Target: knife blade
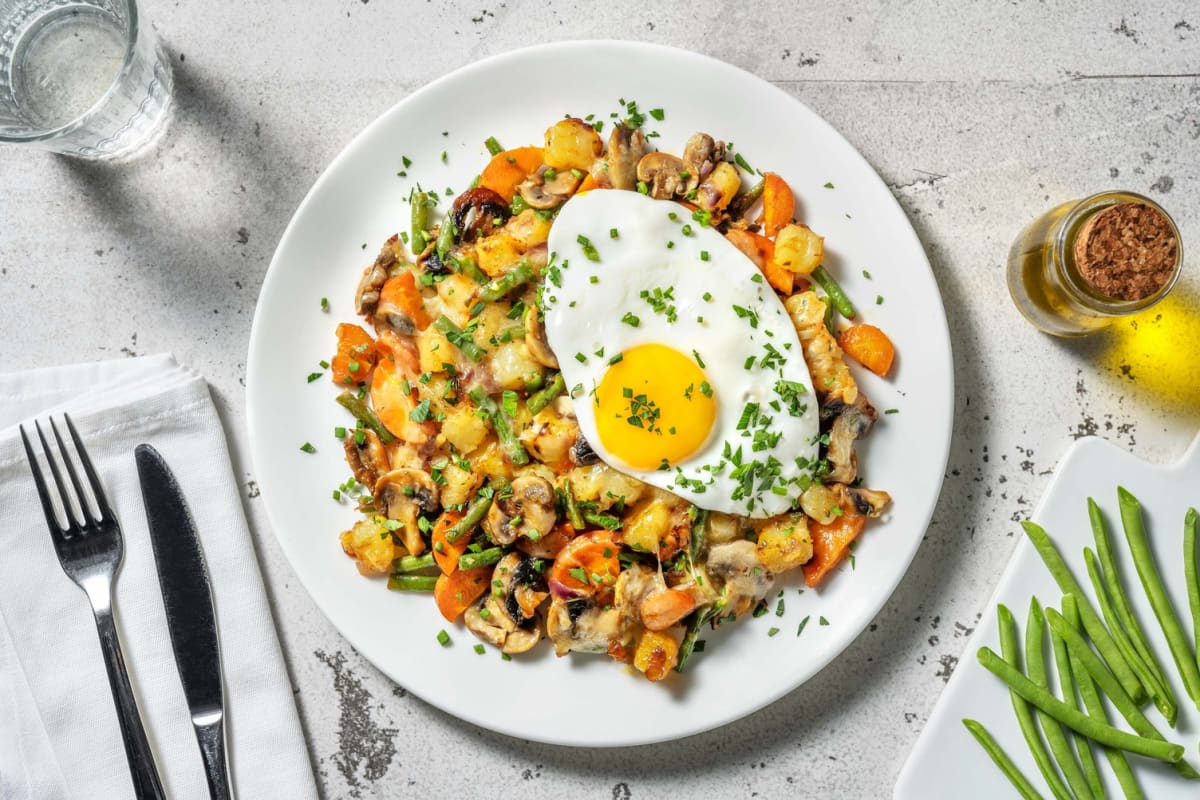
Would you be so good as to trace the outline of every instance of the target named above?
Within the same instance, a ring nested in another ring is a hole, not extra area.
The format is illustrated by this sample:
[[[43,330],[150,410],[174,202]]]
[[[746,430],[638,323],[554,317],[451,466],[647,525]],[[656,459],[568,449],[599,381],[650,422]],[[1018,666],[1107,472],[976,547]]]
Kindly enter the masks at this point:
[[[148,444],[141,444],[134,451],[174,657],[203,759],[211,798],[231,798],[224,732],[224,694],[215,614],[207,568],[197,531],[175,476],[157,450]]]

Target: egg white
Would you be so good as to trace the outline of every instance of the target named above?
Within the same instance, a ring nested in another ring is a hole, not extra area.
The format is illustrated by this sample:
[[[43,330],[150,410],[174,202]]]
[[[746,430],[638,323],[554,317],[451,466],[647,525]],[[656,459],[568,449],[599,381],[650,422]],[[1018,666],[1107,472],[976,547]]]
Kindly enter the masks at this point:
[[[557,215],[548,240],[553,259],[542,288],[547,339],[557,357],[583,434],[601,459],[614,468],[687,499],[701,508],[755,517],[772,516],[786,511],[799,490],[795,484],[817,463],[819,426],[817,402],[797,334],[780,300],[748,258],[716,231],[695,221],[684,206],[629,191],[597,189],[569,200]],[[715,392],[716,416],[709,438],[696,452],[669,471],[634,469],[604,448],[598,433],[591,391],[599,385],[612,356],[641,344],[662,343],[703,362],[703,370]],[[777,485],[786,488],[786,494],[759,490],[735,499],[738,486],[729,456],[741,448],[741,462],[778,460]],[[764,430],[780,436],[773,445],[754,453],[749,432],[737,429],[747,403],[755,403],[771,420]],[[783,405],[775,388],[780,379],[804,386],[801,414],[771,408],[772,401]],[[639,293],[672,288],[677,320],[655,311]],[[759,361],[769,344],[781,355],[768,370]],[[640,319],[637,328],[621,321],[627,312]],[[588,242],[599,260],[588,259]],[[756,360],[750,370],[744,367],[751,356]]]

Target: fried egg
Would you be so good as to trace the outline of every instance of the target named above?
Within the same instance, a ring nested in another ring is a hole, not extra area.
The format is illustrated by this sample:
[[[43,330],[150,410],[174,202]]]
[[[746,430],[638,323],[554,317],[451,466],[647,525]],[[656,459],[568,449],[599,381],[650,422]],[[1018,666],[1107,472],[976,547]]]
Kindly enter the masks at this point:
[[[593,190],[569,200],[556,217],[548,240],[552,256],[541,288],[547,340],[558,359],[582,432],[598,456],[610,466],[710,510],[762,518],[785,512],[810,480],[817,463],[819,427],[817,403],[797,334],[778,297],[746,255],[676,202],[653,199],[633,191]]]

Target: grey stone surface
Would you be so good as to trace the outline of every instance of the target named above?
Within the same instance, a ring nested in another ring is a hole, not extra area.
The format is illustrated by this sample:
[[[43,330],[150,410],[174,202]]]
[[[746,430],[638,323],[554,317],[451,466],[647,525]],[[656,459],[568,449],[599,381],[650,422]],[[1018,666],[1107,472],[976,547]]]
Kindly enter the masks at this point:
[[[228,430],[318,778],[327,797],[886,797],[1016,543],[1017,521],[1031,510],[1063,452],[1077,436],[1097,432],[1156,462],[1176,459],[1200,425],[1200,369],[1194,361],[1145,347],[1166,337],[1195,353],[1200,330],[1200,283],[1193,258],[1173,304],[1136,339],[1124,333],[1075,342],[1050,341],[1027,325],[1009,302],[1002,273],[1008,246],[1025,222],[1053,204],[1113,186],[1148,193],[1172,211],[1190,247],[1200,247],[1200,10],[1192,3],[1050,2],[974,3],[934,0],[901,3],[661,5],[643,2],[445,3],[336,0],[228,4],[147,0],[144,13],[155,22],[176,70],[178,110],[160,148],[140,162],[119,166],[81,164],[31,151],[0,148],[0,364],[7,369],[169,350],[208,376]],[[297,583],[278,547],[259,501],[243,432],[246,347],[258,289],[278,236],[315,177],[354,134],[397,100],[430,80],[482,57],[535,42],[600,37],[658,41],[711,54],[775,82],[837,126],[877,168],[903,205],[929,253],[946,303],[956,356],[957,399],[954,442],[941,500],[918,559],[870,629],[817,677],[778,703],[721,730],[672,744],[617,751],[575,750],[511,740],[448,717],[386,680],[341,640]]]

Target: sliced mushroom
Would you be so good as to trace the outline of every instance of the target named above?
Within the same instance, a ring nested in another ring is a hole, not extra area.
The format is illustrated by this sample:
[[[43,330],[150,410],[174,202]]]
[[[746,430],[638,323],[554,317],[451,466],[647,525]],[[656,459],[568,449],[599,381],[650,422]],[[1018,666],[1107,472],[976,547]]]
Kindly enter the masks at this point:
[[[471,242],[480,237],[486,236],[506,223],[510,215],[510,209],[504,198],[493,190],[481,186],[466,191],[456,198],[451,208],[451,220],[459,234],[459,240],[463,242]]]
[[[828,418],[831,414],[835,415],[830,429],[827,456],[832,468],[827,479],[832,482],[848,484],[854,481],[857,475],[854,442],[868,433],[876,420],[878,414],[861,393],[852,404],[847,404],[839,399],[831,400],[821,412],[822,418]]]
[[[533,566],[533,561],[517,553],[508,553],[496,566],[494,574],[500,585],[497,591],[489,592],[481,602],[467,611],[464,618],[468,629],[484,640],[501,648],[504,653],[514,654],[525,652],[533,647],[541,639],[541,630],[536,613],[538,605],[549,596],[542,576]]]
[[[524,345],[533,359],[544,366],[555,369],[559,368],[559,362],[549,346],[540,312],[536,305],[531,304],[527,309],[523,319],[525,330]]]
[[[622,630],[621,613],[615,606],[609,607],[596,606],[587,600],[566,600],[557,598],[552,601],[547,614],[546,626],[548,636],[554,644],[556,655],[562,656],[569,652],[605,653],[610,643]]]
[[[402,523],[401,540],[411,555],[419,555],[426,549],[416,520],[421,512],[430,513],[437,511],[439,504],[438,488],[428,472],[413,468],[404,468],[391,471],[381,476],[374,486],[373,493],[377,506],[386,513],[388,518]]]
[[[709,573],[723,582],[728,610],[739,616],[754,607],[770,590],[774,583],[774,575],[762,566],[756,554],[757,547],[754,542],[743,539],[710,547],[706,566]]]
[[[510,544],[520,537],[536,539],[550,532],[557,520],[554,489],[551,483],[540,475],[526,473],[515,477],[508,489],[498,493],[484,521],[484,530],[495,543],[503,545]]]
[[[653,152],[645,155],[638,161],[636,173],[639,180],[647,184],[649,196],[658,199],[668,199],[678,196],[684,196],[698,185],[698,176],[694,174],[683,160],[667,153]]]
[[[363,486],[374,487],[381,476],[391,469],[385,448],[375,431],[368,429],[362,429],[362,444],[357,444],[358,430],[345,438],[344,445],[346,459],[356,480]]]
[[[545,176],[550,169],[543,165],[516,187],[521,196],[530,207],[540,210],[549,210],[562,205],[571,195],[580,181],[571,170],[554,171],[551,178]]]
[[[709,135],[699,131],[691,137],[686,144],[681,158],[691,171],[701,180],[706,179],[712,171],[717,163],[723,160],[726,149],[724,141],[716,141]]]
[[[886,492],[857,487],[845,487],[845,491],[857,512],[872,517],[878,517],[890,502],[890,495]]]
[[[356,311],[361,315],[369,315],[374,313],[380,298],[380,291],[388,276],[388,268],[396,262],[396,256],[390,241],[383,246],[374,262],[365,269],[356,291]]]
[[[614,189],[633,190],[636,186],[638,164],[647,151],[645,137],[640,129],[632,129],[619,123],[613,130],[609,138],[607,154],[593,169],[593,173],[599,185]]]
[[[451,272],[450,266],[443,262],[436,248],[427,249],[418,259],[418,264],[427,275],[445,275]]]
[[[599,458],[590,444],[580,431],[577,436],[570,450],[570,459],[577,466],[589,466],[599,462]]]

